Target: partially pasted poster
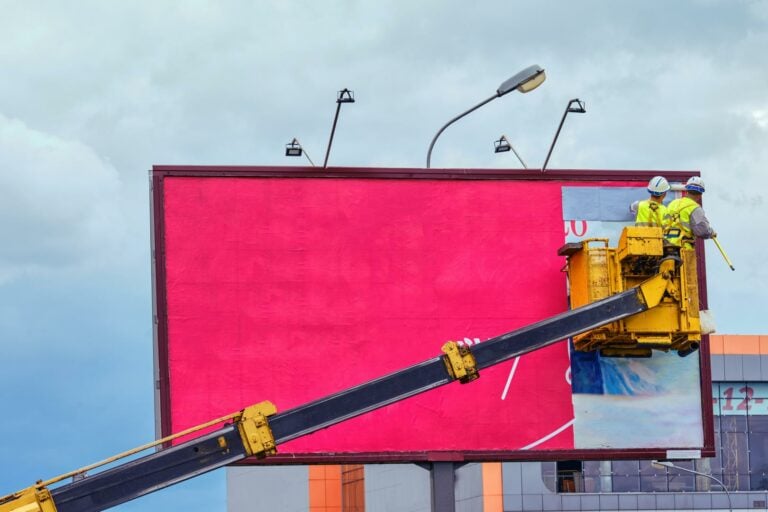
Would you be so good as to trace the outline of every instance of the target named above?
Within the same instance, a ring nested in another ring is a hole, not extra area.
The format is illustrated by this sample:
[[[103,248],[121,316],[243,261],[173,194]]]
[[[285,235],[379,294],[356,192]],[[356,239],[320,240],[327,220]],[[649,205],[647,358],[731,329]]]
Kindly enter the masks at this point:
[[[633,358],[601,357],[598,352],[584,353],[571,350],[571,381],[573,393],[574,423],[574,444],[577,449],[608,448],[614,449],[633,448],[653,448],[661,446],[694,447],[703,445],[703,431],[701,411],[700,371],[699,353],[695,352],[686,357],[679,357],[676,352],[664,353],[655,350],[651,358]],[[617,245],[622,228],[635,222],[629,207],[632,202],[646,197],[645,188],[636,187],[563,187],[562,192],[566,242],[575,242],[591,238],[609,238],[611,246]]]

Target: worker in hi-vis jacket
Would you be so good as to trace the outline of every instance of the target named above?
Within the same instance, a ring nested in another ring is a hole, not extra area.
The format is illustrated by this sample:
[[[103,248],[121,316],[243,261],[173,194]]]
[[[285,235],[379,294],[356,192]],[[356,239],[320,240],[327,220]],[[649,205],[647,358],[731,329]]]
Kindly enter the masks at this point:
[[[713,238],[717,235],[710,225],[701,204],[701,200],[705,187],[702,178],[695,176],[689,179],[685,186],[685,196],[674,200],[667,206],[664,221],[664,232],[665,240],[672,245],[692,249],[696,238]]]
[[[662,227],[664,221],[666,210],[663,201],[670,187],[668,182],[663,176],[656,176],[649,181],[647,189],[650,195],[649,199],[641,201],[637,203],[635,225],[638,226],[651,226]]]

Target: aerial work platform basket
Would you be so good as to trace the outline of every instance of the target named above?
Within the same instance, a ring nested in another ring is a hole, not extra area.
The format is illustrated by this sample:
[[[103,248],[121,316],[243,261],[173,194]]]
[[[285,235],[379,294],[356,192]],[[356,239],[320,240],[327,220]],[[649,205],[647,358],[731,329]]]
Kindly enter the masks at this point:
[[[676,351],[683,357],[699,348],[701,332],[695,251],[691,250],[665,247],[661,227],[624,227],[617,247],[610,247],[608,238],[594,238],[564,245],[557,253],[567,258],[566,270],[568,275],[570,307],[575,308],[597,301],[637,286],[658,274],[666,272],[669,277],[660,304],[642,313],[606,325],[573,338],[574,347],[580,351],[600,351],[603,356],[619,356],[650,357],[653,350]]]

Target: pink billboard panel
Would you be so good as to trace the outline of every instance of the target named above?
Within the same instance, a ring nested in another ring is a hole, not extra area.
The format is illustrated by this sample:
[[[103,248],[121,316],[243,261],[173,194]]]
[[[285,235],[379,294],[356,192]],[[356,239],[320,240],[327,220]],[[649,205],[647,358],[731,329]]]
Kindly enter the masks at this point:
[[[153,203],[160,420],[165,435],[265,400],[271,400],[281,412],[436,356],[445,342],[453,339],[471,345],[562,312],[568,307],[563,258],[556,255],[559,246],[591,225],[604,229],[612,220],[590,220],[605,213],[584,211],[585,219],[569,219],[568,212],[583,212],[575,203],[582,193],[623,199],[627,192],[643,194],[639,182],[610,176],[584,183],[579,179],[513,179],[508,174],[488,179],[468,179],[438,173],[420,176],[364,170],[335,173],[333,177],[281,168],[154,168]],[[583,361],[572,367],[569,342],[565,341],[483,371],[480,379],[468,385],[448,385],[282,445],[272,462],[383,460],[424,460],[436,457],[503,459],[538,459],[610,451],[656,456],[667,448],[708,449],[707,420],[699,383],[703,381],[698,353],[685,365],[695,388],[692,424],[696,435],[679,437],[671,447],[661,438],[637,436],[631,446],[600,443],[600,425],[592,426],[582,408],[598,409],[603,403],[574,371],[602,371],[606,396],[617,379],[604,362]],[[631,425],[643,411],[632,400],[623,404],[624,425]],[[654,391],[663,402],[666,391]]]

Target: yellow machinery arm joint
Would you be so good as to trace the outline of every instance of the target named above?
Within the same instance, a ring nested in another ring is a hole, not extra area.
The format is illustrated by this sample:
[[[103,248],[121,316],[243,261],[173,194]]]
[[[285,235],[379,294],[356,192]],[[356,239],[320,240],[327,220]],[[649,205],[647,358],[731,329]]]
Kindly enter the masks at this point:
[[[268,417],[274,415],[277,411],[275,405],[268,401],[264,401],[245,408],[235,420],[239,430],[243,444],[249,456],[255,456],[261,458],[277,453],[274,437],[268,422]]]
[[[655,276],[643,282],[639,286],[642,298],[649,310],[659,304],[667,291],[670,283],[670,278],[664,273],[660,273]]]
[[[467,383],[479,378],[479,373],[476,366],[476,361],[468,346],[460,345],[456,342],[450,341],[443,345],[442,350],[445,354],[443,358],[447,371],[452,378],[458,380],[462,383]]]

